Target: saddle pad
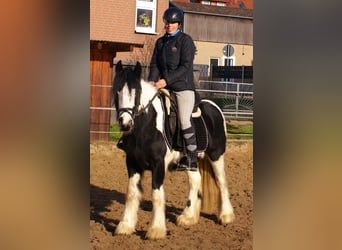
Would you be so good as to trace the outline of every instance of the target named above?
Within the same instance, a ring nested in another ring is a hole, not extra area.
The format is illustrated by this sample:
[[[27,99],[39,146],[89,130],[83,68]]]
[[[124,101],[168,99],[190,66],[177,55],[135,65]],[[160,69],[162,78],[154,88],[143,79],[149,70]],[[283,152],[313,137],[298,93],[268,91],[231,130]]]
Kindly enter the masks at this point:
[[[194,118],[193,119],[194,125],[195,127],[197,143],[197,151],[202,152],[206,150],[208,145],[208,138],[207,129],[204,121],[202,117],[202,116]]]

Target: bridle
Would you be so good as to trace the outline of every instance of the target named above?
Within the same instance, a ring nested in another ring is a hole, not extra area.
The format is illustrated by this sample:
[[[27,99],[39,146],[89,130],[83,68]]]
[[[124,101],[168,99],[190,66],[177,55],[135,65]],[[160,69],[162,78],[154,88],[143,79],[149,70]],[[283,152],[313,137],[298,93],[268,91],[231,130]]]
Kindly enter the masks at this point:
[[[148,103],[146,106],[142,106],[140,110],[135,102],[135,106],[132,108],[119,108],[118,111],[118,117],[120,117],[123,113],[127,113],[131,116],[132,120],[132,128],[131,126],[132,130],[134,126],[134,122],[136,117],[142,115],[140,114],[146,113],[147,109],[152,105],[152,103],[156,97],[162,98],[161,97],[161,95],[165,95],[165,92],[160,89],[159,89]],[[123,136],[122,135],[117,144],[118,147],[124,150],[125,150],[125,148],[123,140]]]
[[[146,106],[142,106],[139,110],[137,103],[134,104],[136,105],[132,108],[126,108],[128,107],[119,108],[118,111],[118,117],[119,117],[124,113],[126,113],[130,115],[133,121],[134,121],[136,117],[141,115],[142,114],[146,113],[147,109],[152,105],[152,103],[157,96],[160,96],[161,92],[159,90],[152,98],[148,103]]]

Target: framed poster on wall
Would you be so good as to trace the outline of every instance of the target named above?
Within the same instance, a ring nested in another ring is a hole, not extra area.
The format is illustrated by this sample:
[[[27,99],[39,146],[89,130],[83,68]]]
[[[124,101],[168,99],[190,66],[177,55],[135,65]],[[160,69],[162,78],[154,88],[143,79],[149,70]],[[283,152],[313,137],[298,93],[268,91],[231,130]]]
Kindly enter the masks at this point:
[[[156,19],[156,1],[158,0],[137,0],[136,3],[135,27],[135,31],[139,33],[148,33],[153,34],[155,33]]]

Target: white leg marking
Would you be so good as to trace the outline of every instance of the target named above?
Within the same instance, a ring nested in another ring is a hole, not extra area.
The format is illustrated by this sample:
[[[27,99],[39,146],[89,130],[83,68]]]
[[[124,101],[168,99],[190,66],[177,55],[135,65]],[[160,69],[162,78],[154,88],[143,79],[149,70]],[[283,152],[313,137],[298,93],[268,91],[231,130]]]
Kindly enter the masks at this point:
[[[124,212],[122,218],[115,231],[115,234],[131,234],[136,231],[135,230],[135,226],[137,222],[137,213],[139,206],[141,198],[141,193],[137,186],[139,182],[141,177],[140,174],[136,173],[129,179],[127,191],[126,196],[126,202]]]
[[[217,182],[220,192],[220,199],[221,203],[219,214],[219,222],[224,225],[229,223],[233,221],[235,217],[232,205],[231,204],[229,198],[228,184],[227,184],[224,166],[224,157],[223,155],[216,161],[211,161],[216,178]]]
[[[201,186],[201,176],[199,172],[197,171],[188,171],[189,182],[190,188],[187,204],[186,208],[184,209],[182,213],[177,219],[177,224],[183,226],[188,226],[196,224],[198,222],[200,213],[201,205],[201,199],[199,199],[198,194],[200,190]]]
[[[146,237],[150,239],[161,239],[166,237],[166,233],[165,204],[165,197],[163,185],[158,189],[152,191],[153,214],[151,225],[147,232]]]

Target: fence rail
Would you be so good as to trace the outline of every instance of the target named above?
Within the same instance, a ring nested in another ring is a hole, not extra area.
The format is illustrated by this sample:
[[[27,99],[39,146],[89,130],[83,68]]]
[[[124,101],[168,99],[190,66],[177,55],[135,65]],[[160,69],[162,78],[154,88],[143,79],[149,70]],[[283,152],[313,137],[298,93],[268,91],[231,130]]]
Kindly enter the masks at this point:
[[[225,117],[233,119],[242,119],[253,120],[253,83],[245,83],[225,81],[210,81],[200,80],[196,91],[199,92],[201,97],[211,100],[217,104],[221,109]]]

